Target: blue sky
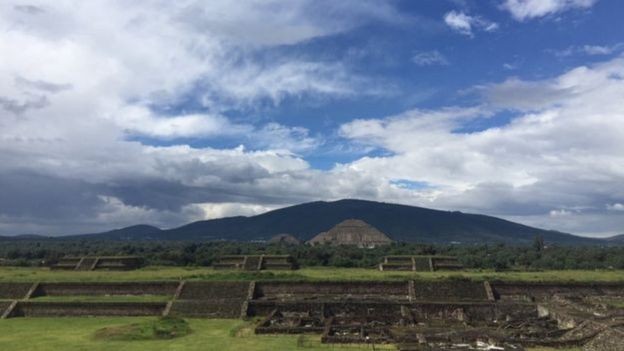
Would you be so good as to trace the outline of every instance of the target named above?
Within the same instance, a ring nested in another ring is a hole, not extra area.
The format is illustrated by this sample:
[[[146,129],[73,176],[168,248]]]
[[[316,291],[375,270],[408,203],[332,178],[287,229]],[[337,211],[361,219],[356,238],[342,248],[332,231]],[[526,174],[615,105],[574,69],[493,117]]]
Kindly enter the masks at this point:
[[[250,215],[306,201],[360,198],[450,210],[485,213],[536,226],[592,236],[624,234],[624,108],[620,101],[624,94],[624,38],[620,22],[624,4],[614,0],[561,0],[283,1],[199,2],[188,0],[173,4],[145,1],[129,4],[115,1],[8,1],[0,5],[0,183],[0,234],[39,233],[54,235],[105,230],[141,222],[169,228],[194,220],[241,214]]]

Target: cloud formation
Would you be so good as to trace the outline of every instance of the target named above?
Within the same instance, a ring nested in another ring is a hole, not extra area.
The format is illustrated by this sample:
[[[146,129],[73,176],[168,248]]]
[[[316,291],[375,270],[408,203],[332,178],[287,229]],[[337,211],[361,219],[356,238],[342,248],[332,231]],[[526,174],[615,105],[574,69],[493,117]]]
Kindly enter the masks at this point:
[[[598,0],[504,0],[501,6],[501,8],[511,13],[512,17],[518,21],[523,21],[555,14],[574,9],[588,9],[598,2]]]
[[[32,232],[57,234],[96,230],[145,221],[167,227],[213,215],[219,203],[243,203],[238,208],[258,208],[244,203],[263,203],[262,207],[295,202],[311,197],[313,192],[280,187],[310,167],[297,153],[313,149],[320,143],[306,128],[270,122],[234,121],[224,113],[234,108],[253,109],[260,101],[278,105],[286,97],[331,97],[374,93],[355,88],[364,78],[352,73],[339,62],[318,62],[298,57],[282,57],[278,60],[256,60],[257,51],[267,47],[291,44],[348,30],[371,20],[388,21],[398,18],[392,7],[369,2],[251,1],[232,4],[228,1],[130,4],[104,1],[82,2],[62,1],[0,4],[0,112],[0,155],[1,202],[0,207],[1,234]],[[205,140],[231,137],[247,145],[233,148],[190,147],[184,139],[197,138]],[[178,108],[190,99],[200,110],[187,112]],[[146,144],[137,141],[142,136],[166,142]]]
[[[487,32],[491,32],[498,29],[498,24],[490,21],[479,16],[472,16],[460,11],[453,10],[444,15],[444,21],[450,28],[464,35],[472,37],[474,34],[474,30],[483,30]]]
[[[430,51],[423,51],[415,53],[411,60],[417,65],[420,66],[443,65],[448,65],[449,63],[448,59],[441,53],[437,50]]]
[[[623,197],[624,169],[618,165],[624,164],[624,110],[619,98],[624,92],[624,58],[618,58],[595,66],[575,68],[556,78],[534,81],[512,79],[478,88],[483,100],[483,104],[469,108],[449,108],[438,110],[414,110],[382,119],[361,119],[343,125],[341,131],[346,138],[387,150],[392,156],[360,159],[349,165],[363,172],[387,178],[393,177],[427,183],[431,188],[412,192],[419,202],[442,208],[459,208],[517,218],[521,213],[528,217],[523,220],[551,228],[554,222],[545,221],[543,216],[556,217],[565,214],[575,218],[603,218],[606,222],[624,224],[624,218],[604,212],[604,208],[615,209]],[[485,118],[492,118],[506,110],[513,110],[518,115],[508,124],[467,133],[457,131],[474,121]],[[602,225],[591,229],[597,234],[604,229]],[[572,226],[568,224],[562,227],[572,231]],[[580,224],[581,220],[570,222]]]
[[[591,66],[579,66],[564,73],[540,80],[511,77],[493,82],[489,78],[468,90],[477,100],[445,107],[415,108],[386,117],[333,120],[321,133],[312,126],[291,124],[267,118],[243,118],[248,113],[294,101],[322,103],[334,99],[367,99],[388,94],[388,88],[374,73],[353,69],[348,60],[333,60],[330,55],[306,55],[291,48],[375,22],[405,26],[405,18],[388,3],[373,1],[310,1],[272,1],[150,2],[134,3],[99,1],[14,2],[0,4],[0,215],[0,234],[38,233],[53,234],[92,232],[144,222],[168,228],[194,220],[242,214],[248,215],[300,202],[351,197],[492,214],[534,225],[596,235],[612,233],[624,225],[620,208],[624,202],[623,131],[624,59],[619,56]],[[464,36],[497,29],[495,23],[454,10],[445,16],[446,23]],[[340,144],[326,146],[348,151],[350,157],[327,170],[314,169],[306,157],[331,142]],[[411,66],[447,65],[453,52],[441,49],[417,52],[410,50],[402,58]],[[498,121],[502,115],[513,117],[481,128],[481,121]],[[322,125],[324,116],[307,117]],[[588,47],[589,51],[599,55],[599,47]]]

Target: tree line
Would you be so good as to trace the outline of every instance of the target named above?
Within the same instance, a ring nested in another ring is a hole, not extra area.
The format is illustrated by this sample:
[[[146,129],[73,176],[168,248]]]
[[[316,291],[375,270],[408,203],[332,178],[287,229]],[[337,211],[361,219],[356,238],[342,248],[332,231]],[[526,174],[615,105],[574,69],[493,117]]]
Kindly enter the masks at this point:
[[[10,240],[0,242],[0,265],[45,266],[56,262],[64,256],[85,256],[136,255],[143,257],[148,265],[192,266],[211,266],[221,255],[268,254],[288,254],[293,256],[301,266],[374,267],[387,255],[455,255],[466,268],[503,270],[591,269],[624,269],[624,247],[594,246],[545,246],[539,237],[531,246],[515,246],[500,244],[462,245],[450,245],[399,243],[368,249],[363,249],[352,246],[331,246],[327,245],[313,246],[221,241],[209,242],[190,242],[154,241],[136,242],[50,239],[44,240]]]

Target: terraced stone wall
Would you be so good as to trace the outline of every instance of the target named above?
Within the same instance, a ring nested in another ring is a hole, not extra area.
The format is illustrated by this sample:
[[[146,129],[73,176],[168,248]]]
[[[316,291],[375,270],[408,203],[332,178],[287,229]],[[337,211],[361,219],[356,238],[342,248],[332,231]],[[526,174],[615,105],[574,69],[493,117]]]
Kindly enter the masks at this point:
[[[0,283],[0,299],[20,299],[25,297],[32,285],[32,283]]]
[[[375,295],[388,298],[402,298],[406,299],[409,295],[408,282],[386,282],[372,281],[350,282],[329,282],[257,282],[254,298],[276,298],[285,297],[334,295],[349,296],[361,295],[359,296]]]
[[[483,283],[466,280],[461,280],[436,281],[414,281],[414,300],[421,301],[467,301],[471,300],[478,301],[485,301],[489,299]]]
[[[246,298],[250,282],[217,281],[212,282],[187,282],[179,297],[182,300],[201,300],[225,298]]]
[[[41,283],[32,296],[73,296],[120,295],[173,295],[178,285],[178,282],[126,282],[104,283],[71,283]]]
[[[0,316],[5,312],[10,305],[11,305],[12,301],[0,301]]]
[[[419,256],[415,256],[414,259],[415,266],[415,271],[431,271],[430,257]]]
[[[559,294],[567,295],[588,296],[624,296],[624,283],[596,283],[592,284],[582,283],[560,283],[556,284],[550,283],[526,283],[522,282],[518,283],[508,282],[491,282],[492,289],[496,299],[505,300],[517,300],[547,297]]]
[[[213,299],[209,300],[178,300],[173,303],[170,313],[170,315],[186,317],[207,318],[238,318],[241,316],[241,312],[243,301],[239,299]]]
[[[127,270],[136,269],[144,265],[144,260],[140,257],[100,257],[97,262],[95,269],[104,269]]]
[[[175,315],[189,317],[220,318],[239,318],[241,314],[249,293],[251,282],[187,282],[181,292],[177,300],[173,302],[170,314]]]
[[[167,303],[151,302],[145,302],[141,303],[129,302],[126,303],[118,302],[111,303],[107,302],[90,303],[82,302],[42,302],[20,301],[13,312],[12,317],[53,317],[76,316],[157,316],[161,315]]]
[[[318,302],[307,302],[303,300],[299,301],[271,301],[253,300],[248,303],[247,316],[265,316],[277,309],[281,312],[306,314],[312,316],[323,317],[325,313],[325,304]]]

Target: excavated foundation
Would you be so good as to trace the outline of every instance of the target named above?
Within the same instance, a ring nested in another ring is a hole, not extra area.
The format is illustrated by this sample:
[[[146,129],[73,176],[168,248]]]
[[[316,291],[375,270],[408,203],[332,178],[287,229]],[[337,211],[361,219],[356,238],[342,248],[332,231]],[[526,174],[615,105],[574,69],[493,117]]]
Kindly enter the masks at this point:
[[[257,334],[320,334],[324,343],[396,343],[401,350],[477,350],[495,346],[500,350],[519,350],[534,346],[565,347],[578,346],[587,351],[603,351],[624,350],[624,284],[476,282],[468,280],[453,279],[437,281],[381,281],[269,282],[183,282],[57,283],[0,283],[0,315],[4,318],[18,317],[93,316],[145,316],[168,315],[203,318],[262,318],[255,330]],[[163,302],[120,302],[103,300],[120,295],[137,296],[163,296]],[[102,302],[77,302],[70,299],[77,296],[102,297]],[[60,300],[48,301],[38,298],[45,296],[60,297]]]

